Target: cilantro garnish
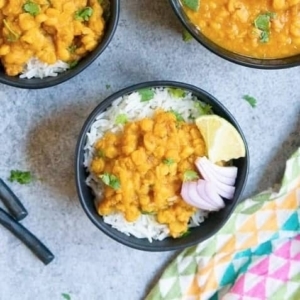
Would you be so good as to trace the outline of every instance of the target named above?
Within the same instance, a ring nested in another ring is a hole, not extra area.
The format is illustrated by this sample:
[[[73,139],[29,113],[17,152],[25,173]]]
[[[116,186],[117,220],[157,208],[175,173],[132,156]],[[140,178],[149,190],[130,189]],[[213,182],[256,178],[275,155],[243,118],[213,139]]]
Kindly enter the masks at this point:
[[[32,180],[32,176],[30,172],[29,171],[11,170],[10,175],[11,176],[7,179],[11,182],[15,182],[15,181],[21,184],[27,184],[31,182]]]
[[[182,38],[184,42],[188,42],[192,40],[193,38],[193,37],[189,32],[188,30],[184,29],[183,28],[182,34]]]
[[[190,170],[188,170],[184,172],[184,176],[183,180],[186,181],[191,181],[197,179],[199,179],[199,174],[198,176],[197,172]]]
[[[178,88],[168,88],[168,93],[175,98],[181,98],[185,97],[186,92],[182,89]]]
[[[176,117],[176,121],[179,122],[185,121],[184,120],[184,119],[181,114],[174,110],[170,110],[170,114],[171,113]]]
[[[69,66],[71,70],[73,68],[78,64],[78,60],[74,60],[74,61],[69,62]]]
[[[88,21],[90,17],[91,17],[93,13],[93,9],[90,7],[86,7],[82,9],[75,12],[75,19],[81,21]]]
[[[72,54],[74,54],[77,48],[77,46],[73,44],[72,44],[68,47],[68,51]]]
[[[107,84],[106,83],[106,88],[107,90],[111,88],[111,85]]]
[[[254,21],[254,26],[261,31],[259,39],[261,43],[266,43],[269,41],[270,35],[270,23],[271,19],[275,17],[276,14],[271,12],[266,12],[266,13],[258,15],[256,19]]]
[[[202,102],[197,101],[197,103],[196,101],[194,105],[195,107],[196,108],[197,108],[199,115],[204,115],[213,114],[212,107],[208,104],[206,104]]]
[[[200,5],[200,1],[198,0],[182,0],[183,5],[194,11],[198,11]]]
[[[107,173],[103,173],[105,174],[98,176],[102,179],[103,183],[109,186],[115,190],[118,190],[120,187],[120,181],[115,175]]]
[[[19,38],[19,34],[14,31],[10,26],[6,20],[4,18],[3,23],[8,32],[8,35],[6,37],[7,41],[10,42],[14,42],[18,40]]]
[[[61,294],[63,298],[67,300],[71,300],[71,296],[70,295],[66,293],[63,293]]]
[[[27,1],[23,6],[23,10],[33,16],[37,16],[40,12],[40,9],[39,5],[33,2],[29,1]]]
[[[173,165],[171,164],[175,163],[175,160],[171,158],[167,158],[163,160],[163,163],[167,165],[168,166]]]
[[[117,115],[117,116],[115,120],[115,124],[124,124],[128,122],[128,119],[126,114],[121,114]]]
[[[101,158],[105,158],[105,154],[104,150],[101,149],[97,151],[97,156]]]
[[[154,95],[154,91],[152,89],[147,88],[143,89],[142,89],[137,92],[140,94],[141,98],[140,102],[146,102],[152,99],[153,99]]]
[[[180,237],[185,237],[191,234],[191,231],[189,229],[183,233]]]
[[[244,95],[243,98],[245,100],[254,108],[255,108],[257,104],[257,100],[253,97],[248,95]]]

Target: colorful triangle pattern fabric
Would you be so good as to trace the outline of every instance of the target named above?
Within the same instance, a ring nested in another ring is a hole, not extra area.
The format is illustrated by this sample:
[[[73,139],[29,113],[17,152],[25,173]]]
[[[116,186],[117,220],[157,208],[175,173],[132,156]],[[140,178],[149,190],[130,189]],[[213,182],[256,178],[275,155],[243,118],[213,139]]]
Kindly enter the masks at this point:
[[[300,148],[287,162],[282,184],[279,192],[268,190],[242,202],[238,206],[225,226],[215,235],[202,243],[185,250],[169,265],[157,283],[146,298],[146,300],[257,300],[300,300],[300,160]]]

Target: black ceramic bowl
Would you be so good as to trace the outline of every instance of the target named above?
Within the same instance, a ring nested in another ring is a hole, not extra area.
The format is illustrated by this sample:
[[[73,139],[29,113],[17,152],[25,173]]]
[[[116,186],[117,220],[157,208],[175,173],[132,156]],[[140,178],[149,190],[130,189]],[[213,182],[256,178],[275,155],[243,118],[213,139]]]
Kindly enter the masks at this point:
[[[0,81],[1,83],[20,88],[31,89],[36,89],[45,88],[57,85],[66,81],[70,79],[78,74],[90,65],[93,61],[97,59],[99,55],[103,52],[110,42],[114,34],[117,27],[119,17],[120,5],[120,0],[110,0],[110,4],[109,11],[106,12],[107,16],[107,23],[104,35],[102,40],[94,50],[81,59],[75,67],[57,75],[56,77],[48,77],[41,79],[37,78],[27,79],[22,79],[17,76],[10,76],[6,75],[4,69],[0,63]]]
[[[245,185],[247,177],[249,164],[249,155],[246,141],[241,129],[232,115],[220,102],[211,95],[201,89],[194,86],[178,82],[162,81],[155,81],[138,84],[124,89],[112,95],[99,104],[90,115],[84,124],[80,134],[76,149],[76,164],[75,168],[76,176],[76,184],[80,202],[85,212],[91,221],[103,232],[115,240],[125,245],[138,249],[148,251],[163,251],[181,249],[195,244],[201,242],[215,234],[225,223],[229,218],[239,200]],[[92,124],[98,115],[109,107],[113,101],[126,94],[145,88],[151,88],[154,87],[170,87],[179,88],[191,92],[200,100],[212,106],[214,113],[224,118],[233,124],[242,136],[246,147],[246,157],[234,160],[234,165],[238,167],[238,174],[236,184],[236,191],[233,200],[229,201],[224,209],[210,214],[208,218],[198,227],[191,229],[191,234],[177,239],[169,238],[162,241],[154,241],[151,243],[146,239],[140,239],[123,234],[104,222],[102,217],[98,215],[94,203],[94,197],[91,190],[85,183],[88,173],[83,165],[84,155],[84,147],[86,143],[86,138]]]
[[[248,67],[263,69],[280,69],[294,67],[300,65],[300,55],[297,55],[289,57],[276,59],[261,59],[253,58],[237,54],[226,49],[218,45],[209,39],[190,21],[188,17],[184,11],[180,0],[169,0],[170,3],[175,13],[183,25],[187,30],[199,43],[212,52],[217,55],[225,59],[234,63]]]

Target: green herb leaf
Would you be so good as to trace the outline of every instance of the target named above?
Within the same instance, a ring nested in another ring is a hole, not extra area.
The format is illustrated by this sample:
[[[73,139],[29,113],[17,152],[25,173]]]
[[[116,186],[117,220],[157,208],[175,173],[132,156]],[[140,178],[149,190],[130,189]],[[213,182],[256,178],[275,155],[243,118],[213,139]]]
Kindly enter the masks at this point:
[[[8,31],[10,33],[6,36],[6,40],[9,42],[14,42],[18,40],[20,35],[13,30],[5,19],[3,21],[5,27]]]
[[[269,41],[270,35],[269,31],[270,31],[270,20],[276,16],[276,14],[272,12],[266,12],[266,13],[258,15],[256,19],[254,21],[254,26],[261,31],[259,39],[261,43],[266,43]]]
[[[90,17],[91,17],[93,13],[93,9],[90,7],[86,7],[82,9],[75,12],[75,19],[81,21],[88,21]]]
[[[175,164],[175,160],[171,158],[167,158],[163,160],[163,163],[169,166],[173,164],[174,162]]]
[[[254,108],[257,106],[257,100],[253,97],[248,95],[244,95],[243,98],[245,100]]]
[[[11,170],[10,175],[11,176],[7,179],[11,182],[15,182],[15,181],[21,184],[27,184],[31,182],[32,180],[32,176],[30,172],[29,171]]]
[[[188,170],[184,172],[184,179],[182,180],[186,181],[190,181],[194,180],[199,179],[199,174],[198,176],[197,172],[190,170]]]
[[[140,102],[146,102],[152,99],[153,99],[154,95],[154,91],[152,89],[147,88],[143,89],[142,89],[137,92],[140,94],[141,98]]]
[[[168,88],[168,93],[175,98],[181,98],[185,97],[186,93],[183,89],[177,88]]]
[[[63,293],[61,294],[63,298],[67,300],[71,300],[71,296],[70,295],[66,293]]]
[[[200,0],[182,0],[183,5],[194,11],[198,11],[200,4]]]
[[[202,115],[206,115],[213,114],[212,107],[208,104],[206,104],[202,102],[197,101],[194,105],[197,109],[200,116]]]
[[[111,88],[111,85],[107,84],[106,83],[106,88],[107,90]]]
[[[37,16],[40,12],[40,8],[38,4],[37,4],[33,2],[30,1],[26,2],[23,6],[23,10],[33,16]]]
[[[195,118],[191,113],[188,117],[188,119],[193,120],[195,120]]]
[[[183,29],[182,34],[182,38],[184,42],[188,42],[192,40],[193,40],[193,36],[185,29]]]
[[[176,117],[176,121],[179,122],[184,122],[185,121],[181,114],[174,110],[170,110],[171,113]]]
[[[120,188],[120,181],[115,175],[107,173],[103,173],[105,174],[98,176],[102,179],[103,183],[109,186],[115,190],[121,189]]]
[[[100,158],[105,158],[105,154],[104,150],[100,149],[99,151],[98,149],[97,156]]]
[[[69,62],[69,66],[71,70],[73,68],[78,64],[78,60],[74,60],[74,61]]]
[[[115,124],[124,124],[128,122],[128,119],[126,114],[120,114],[116,117],[115,122]]]
[[[72,54],[74,54],[77,48],[77,46],[73,44],[72,44],[68,47],[68,51]]]
[[[180,237],[185,237],[191,234],[191,231],[188,229],[187,231],[183,233]]]

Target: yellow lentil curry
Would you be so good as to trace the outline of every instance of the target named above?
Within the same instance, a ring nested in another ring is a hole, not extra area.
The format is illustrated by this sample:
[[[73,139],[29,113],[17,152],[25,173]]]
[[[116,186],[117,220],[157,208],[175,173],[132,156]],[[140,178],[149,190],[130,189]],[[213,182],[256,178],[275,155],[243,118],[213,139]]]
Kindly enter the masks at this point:
[[[73,1],[65,0],[34,0],[30,1],[14,0],[0,0],[0,58],[7,74],[13,76],[17,75],[22,72],[24,66],[30,58],[35,57],[48,64],[53,64],[59,60],[69,63],[71,67],[81,58],[94,49],[103,35],[105,22],[103,18],[103,10],[98,0],[77,0]]]
[[[300,53],[300,0],[205,0],[201,0],[198,8],[193,7],[191,8],[185,7],[186,12],[191,21],[200,29],[202,33],[217,44],[236,53],[257,58],[280,58],[295,55]]]
[[[117,133],[108,132],[95,145],[97,156],[92,160],[91,171],[105,182],[104,196],[98,205],[98,214],[107,215],[117,212],[123,213],[128,223],[137,220],[142,213],[155,214],[158,222],[168,226],[173,237],[178,237],[187,231],[189,219],[195,212],[195,208],[185,203],[180,194],[181,187],[185,172],[195,171],[194,160],[200,156],[204,156],[206,151],[204,141],[196,125],[187,123],[183,121],[178,121],[174,113],[161,110],[157,110],[152,118],[146,118],[133,122],[125,123],[123,132]]]

